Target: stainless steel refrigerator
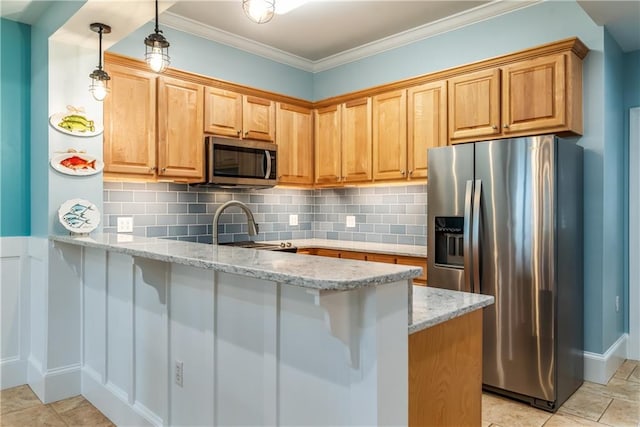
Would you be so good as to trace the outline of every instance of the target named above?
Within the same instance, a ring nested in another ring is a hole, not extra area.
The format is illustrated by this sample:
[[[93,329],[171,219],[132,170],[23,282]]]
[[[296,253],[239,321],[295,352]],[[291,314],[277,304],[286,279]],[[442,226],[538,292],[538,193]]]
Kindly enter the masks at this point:
[[[525,401],[539,408],[554,412],[583,382],[583,171],[582,148],[574,143],[551,135],[488,141],[429,149],[428,154],[428,286],[493,295],[496,302],[483,310],[483,388]]]

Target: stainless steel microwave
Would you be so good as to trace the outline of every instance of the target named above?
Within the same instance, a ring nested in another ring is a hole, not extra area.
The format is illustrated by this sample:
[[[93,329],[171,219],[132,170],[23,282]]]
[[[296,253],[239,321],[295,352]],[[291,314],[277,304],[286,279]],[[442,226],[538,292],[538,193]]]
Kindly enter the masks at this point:
[[[205,140],[206,152],[206,184],[223,187],[237,187],[266,188],[275,186],[277,182],[277,145],[273,143],[253,140],[237,140],[206,136]]]

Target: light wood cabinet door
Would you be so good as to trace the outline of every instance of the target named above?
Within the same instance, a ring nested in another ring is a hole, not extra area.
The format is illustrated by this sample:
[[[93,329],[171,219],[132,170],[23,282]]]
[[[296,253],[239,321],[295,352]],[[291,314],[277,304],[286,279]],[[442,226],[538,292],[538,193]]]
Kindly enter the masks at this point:
[[[407,125],[408,129],[407,156],[408,177],[411,179],[427,177],[428,158],[427,149],[447,145],[447,88],[446,81],[440,81],[413,87],[408,90],[408,115]]]
[[[451,143],[455,143],[459,140],[471,140],[476,137],[482,137],[490,135],[497,135],[501,133],[500,124],[500,69],[493,69],[454,77],[448,80],[448,91],[449,99],[448,108],[449,136]]]
[[[373,180],[399,179],[406,178],[407,172],[407,105],[406,89],[381,94],[373,97]]]
[[[158,177],[185,178],[186,181],[202,181],[204,177],[204,147],[203,124],[203,103],[204,89],[202,85],[171,78],[161,77],[158,84]]]
[[[104,166],[105,177],[112,173],[142,178],[151,178],[155,175],[156,159],[156,74],[131,69],[115,65],[104,65],[111,78],[110,84],[111,91],[104,101],[104,143],[103,149],[105,168]]]
[[[521,62],[502,68],[502,115],[503,121],[502,130],[505,134],[513,132],[527,132],[532,130],[562,127],[566,125],[566,108],[565,55],[561,54]]]
[[[342,161],[341,174],[343,182],[355,182],[370,181],[372,177],[372,145],[371,98],[363,98],[365,99],[351,101],[344,104],[342,108],[342,120],[341,124],[342,134]]]
[[[238,93],[212,87],[205,87],[204,114],[204,132],[222,136],[235,137],[237,138],[241,136],[242,128],[242,112],[243,106],[242,95]]]
[[[338,184],[341,180],[341,126],[340,105],[336,105],[316,110],[315,109],[314,126],[315,148],[315,183],[321,185]]]
[[[309,185],[313,183],[313,142],[312,111],[301,107],[278,103],[276,118],[276,143],[278,147],[278,184],[298,184]]]
[[[275,142],[275,102],[265,99],[252,96],[243,96],[243,138],[248,139],[253,139]]]

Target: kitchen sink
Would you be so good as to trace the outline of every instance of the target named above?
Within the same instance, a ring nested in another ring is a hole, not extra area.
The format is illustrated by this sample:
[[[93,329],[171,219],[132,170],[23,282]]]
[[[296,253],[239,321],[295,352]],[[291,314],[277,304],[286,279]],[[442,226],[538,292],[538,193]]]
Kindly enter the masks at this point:
[[[297,247],[291,245],[290,243],[286,244],[284,242],[279,244],[257,242],[251,241],[242,241],[238,242],[219,243],[220,245],[241,247],[254,249],[261,250],[266,250],[287,252],[291,252],[293,253],[297,252]]]

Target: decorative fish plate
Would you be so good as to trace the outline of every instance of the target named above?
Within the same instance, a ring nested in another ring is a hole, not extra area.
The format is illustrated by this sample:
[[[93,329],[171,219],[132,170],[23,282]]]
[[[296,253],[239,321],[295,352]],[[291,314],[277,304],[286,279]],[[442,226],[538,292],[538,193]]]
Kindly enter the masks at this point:
[[[100,222],[100,213],[97,207],[89,201],[81,199],[71,199],[64,202],[60,207],[58,211],[59,222],[70,232],[80,234],[89,233],[97,228]]]
[[[50,116],[49,122],[52,127],[60,132],[75,136],[88,137],[99,135],[103,132],[103,127],[98,123],[93,120],[89,119],[84,111],[84,107],[75,107],[68,105],[67,108],[67,112],[56,113]]]
[[[104,164],[102,161],[94,157],[84,153],[64,153],[53,156],[50,161],[52,168],[64,174],[75,176],[86,176],[96,174],[103,170]]]

